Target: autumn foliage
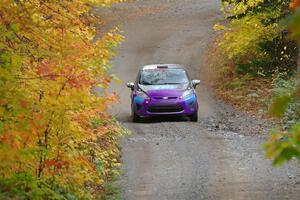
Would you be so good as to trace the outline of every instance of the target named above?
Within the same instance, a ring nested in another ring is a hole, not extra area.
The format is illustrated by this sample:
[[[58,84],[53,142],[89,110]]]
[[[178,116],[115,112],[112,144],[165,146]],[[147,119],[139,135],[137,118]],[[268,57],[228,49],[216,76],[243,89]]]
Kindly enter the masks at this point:
[[[294,158],[300,160],[300,97],[299,64],[300,24],[300,0],[248,0],[244,1],[226,0],[222,0],[223,4],[222,10],[227,23],[223,24],[215,24],[214,29],[221,32],[218,39],[217,38],[213,59],[218,61],[213,65],[220,68],[217,86],[219,95],[241,109],[248,111],[256,115],[271,118],[276,118],[277,127],[272,130],[270,139],[265,146],[267,159],[273,159],[273,165],[279,165],[287,162]]]
[[[300,7],[300,0],[296,0],[290,4],[290,7],[292,11],[295,11],[296,10],[299,5]]]
[[[106,112],[107,107],[118,99],[115,94],[106,94],[105,89],[109,84],[112,78],[108,75],[109,62],[114,54],[113,49],[123,39],[118,33],[118,29],[111,30],[96,41],[92,41],[96,32],[95,25],[103,20],[94,16],[91,10],[92,6],[108,6],[118,0],[63,0],[59,1],[23,0],[1,0],[0,5],[0,161],[0,199],[77,199],[101,197],[104,183],[108,181],[115,172],[114,168],[119,165],[117,158],[119,151],[117,147],[117,139],[124,131],[119,124],[110,117]],[[103,93],[95,96],[91,92],[94,87],[100,88]]]

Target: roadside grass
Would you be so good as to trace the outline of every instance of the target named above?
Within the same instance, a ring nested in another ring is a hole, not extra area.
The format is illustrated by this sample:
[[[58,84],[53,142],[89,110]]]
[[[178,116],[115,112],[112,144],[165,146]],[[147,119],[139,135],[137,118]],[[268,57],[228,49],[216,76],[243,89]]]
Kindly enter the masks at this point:
[[[108,145],[113,145],[115,150],[116,149],[117,149],[117,153],[112,156],[114,162],[110,162],[110,172],[107,177],[106,181],[103,186],[102,189],[103,193],[99,199],[102,200],[121,200],[121,195],[124,189],[123,186],[123,172],[121,168],[122,163],[121,158],[121,149],[120,142],[121,138],[127,136],[131,134],[131,131],[123,126],[114,116],[113,118],[114,122],[122,129],[122,135],[115,135],[117,136],[111,138],[111,142],[108,143]]]
[[[117,182],[118,177],[114,177],[113,179],[104,185],[104,193],[101,199],[102,200],[121,200],[121,195],[123,188],[122,190],[121,186],[115,184],[116,180]]]
[[[123,172],[121,169],[122,162],[121,159],[121,152],[120,139],[131,134],[131,131],[120,124],[119,124],[123,129],[123,133],[121,137],[115,137],[113,140],[114,140],[115,149],[118,149],[118,153],[114,155],[114,159],[116,162],[114,165],[112,162],[111,168],[111,172],[107,178],[106,183],[104,184],[102,189],[103,193],[100,198],[100,200],[121,200],[121,195],[124,189],[123,186]],[[118,121],[115,119],[114,119],[114,120]]]
[[[266,118],[268,117],[267,113],[268,107],[271,101],[273,91],[272,86],[272,81],[267,79],[255,78],[245,75],[244,76],[235,74],[231,78],[227,77],[220,77],[215,83],[215,90],[218,96],[219,96],[223,99],[239,109],[249,113],[261,117]]]
[[[214,94],[221,99],[240,110],[261,118],[269,118],[268,111],[273,95],[273,88],[272,79],[268,78],[257,77],[253,77],[249,75],[238,74],[235,69],[234,63],[224,59],[218,46],[220,36],[217,36],[210,45],[206,61],[208,68],[204,73],[206,73],[210,80],[206,82],[208,82],[213,89]]]

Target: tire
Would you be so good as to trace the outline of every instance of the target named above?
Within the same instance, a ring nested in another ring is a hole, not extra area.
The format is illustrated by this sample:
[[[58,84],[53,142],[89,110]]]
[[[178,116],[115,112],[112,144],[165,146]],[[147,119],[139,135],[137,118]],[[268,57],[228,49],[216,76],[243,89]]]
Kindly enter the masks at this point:
[[[132,121],[136,123],[139,123],[140,121],[140,117],[133,111],[132,117]]]
[[[195,112],[191,115],[190,116],[190,120],[193,122],[197,122],[198,120],[198,112],[197,111]]]
[[[135,112],[134,106],[132,106],[132,122],[138,123],[139,121],[140,123],[140,118]]]

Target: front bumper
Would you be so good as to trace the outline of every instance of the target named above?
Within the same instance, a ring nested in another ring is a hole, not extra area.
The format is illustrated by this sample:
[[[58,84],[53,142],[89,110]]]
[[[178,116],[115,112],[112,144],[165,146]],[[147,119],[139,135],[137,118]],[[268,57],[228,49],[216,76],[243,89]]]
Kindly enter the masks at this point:
[[[190,115],[196,112],[197,110],[197,98],[195,94],[192,95],[184,99],[179,98],[173,99],[144,99],[138,96],[135,96],[133,100],[133,108],[135,113],[141,117],[157,116],[162,115],[180,115],[185,116]]]

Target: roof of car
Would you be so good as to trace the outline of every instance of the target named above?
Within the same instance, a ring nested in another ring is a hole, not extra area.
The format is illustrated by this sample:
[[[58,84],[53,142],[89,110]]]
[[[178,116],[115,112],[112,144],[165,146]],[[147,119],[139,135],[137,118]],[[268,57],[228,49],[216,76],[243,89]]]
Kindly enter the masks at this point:
[[[184,69],[184,67],[178,64],[153,64],[151,65],[146,65],[141,68],[143,70],[155,69],[160,68],[164,68],[179,69]]]

